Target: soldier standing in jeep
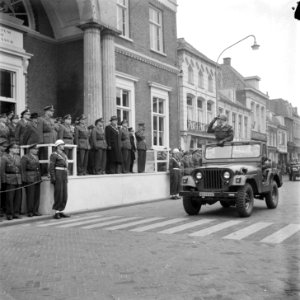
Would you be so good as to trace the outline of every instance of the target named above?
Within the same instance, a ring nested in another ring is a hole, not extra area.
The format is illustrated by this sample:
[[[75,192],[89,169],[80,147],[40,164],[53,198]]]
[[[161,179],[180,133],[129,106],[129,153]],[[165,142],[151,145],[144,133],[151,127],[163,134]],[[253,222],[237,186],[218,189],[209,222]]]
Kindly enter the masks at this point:
[[[217,141],[218,146],[223,146],[226,141],[232,141],[234,137],[234,132],[232,126],[230,126],[227,122],[227,117],[224,115],[218,115],[220,116],[214,118],[210,123],[207,130],[207,133],[214,133]],[[217,121],[217,125],[213,128],[215,121]]]

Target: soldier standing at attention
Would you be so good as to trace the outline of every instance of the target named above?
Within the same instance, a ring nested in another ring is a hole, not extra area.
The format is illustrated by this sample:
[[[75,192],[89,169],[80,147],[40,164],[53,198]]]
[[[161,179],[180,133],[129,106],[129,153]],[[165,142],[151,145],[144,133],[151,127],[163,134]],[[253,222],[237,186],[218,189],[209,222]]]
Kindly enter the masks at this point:
[[[28,147],[28,154],[24,155],[21,159],[21,165],[22,179],[23,185],[29,185],[25,187],[26,193],[27,213],[28,217],[37,216],[42,216],[38,211],[40,202],[40,186],[41,180],[40,165],[38,157],[38,151],[37,144],[33,144]]]
[[[135,133],[137,142],[138,160],[137,159],[138,167],[138,173],[142,173],[145,171],[146,157],[147,146],[145,138],[145,127],[144,123],[139,123],[139,128],[137,132]]]
[[[7,117],[5,113],[1,113],[0,116],[0,142],[4,142],[9,143],[9,127],[7,125]]]
[[[74,143],[74,130],[72,126],[71,127],[72,119],[72,118],[70,114],[68,114],[63,117],[63,122],[60,124],[58,132],[58,139],[59,139],[63,140],[66,145],[73,145]],[[72,155],[72,149],[70,148],[65,147],[65,149],[64,150],[68,158],[71,159]]]
[[[40,142],[40,136],[38,126],[38,114],[36,113],[32,113],[31,116],[31,120],[26,127],[23,136],[23,141],[24,145],[28,145],[37,144]]]
[[[182,173],[181,166],[181,160],[180,153],[179,149],[175,148],[172,152],[172,157],[171,155],[169,164],[170,178],[170,199],[180,199],[180,196],[179,196]]]
[[[15,139],[16,143],[20,145],[24,145],[23,141],[23,137],[26,127],[28,124],[30,120],[30,113],[29,109],[27,109],[22,112],[21,113],[21,118],[17,124],[15,132]]]
[[[132,127],[128,128],[130,135],[131,150],[130,151],[130,172],[133,173],[133,167],[135,158],[136,146],[134,131]]]
[[[111,124],[110,124],[105,127],[105,135],[108,147],[107,150],[107,172],[111,174],[121,173],[122,158],[121,145],[121,135],[117,126],[118,120],[117,116],[112,116],[110,120]]]
[[[10,143],[15,142],[15,133],[17,124],[19,121],[19,116],[14,114],[11,118],[11,120],[8,124],[9,130],[9,141]]]
[[[122,159],[122,172],[125,173],[129,173],[130,169],[131,155],[130,151],[131,149],[130,134],[128,128],[128,124],[127,120],[124,119],[121,124],[122,125],[120,131],[121,135],[121,139]]]
[[[19,147],[16,143],[12,143],[7,147],[6,151],[8,154],[2,157],[1,164],[1,176],[6,184],[6,189],[11,191],[6,192],[6,210],[7,220],[11,220],[14,218],[20,218],[22,198],[22,192],[21,188],[22,184],[21,171],[21,165],[19,153]]]
[[[63,140],[57,140],[55,143],[56,150],[51,154],[49,167],[50,177],[51,182],[54,186],[54,203],[52,209],[55,210],[54,218],[59,219],[62,217],[71,217],[63,212],[65,208],[67,203],[68,193],[68,158],[64,152],[64,148],[65,144]]]
[[[55,143],[55,139],[56,133],[53,119],[52,118],[54,113],[54,109],[53,105],[49,105],[45,107],[44,108],[44,116],[40,117],[38,121],[38,127],[40,139],[39,143],[42,144],[53,144]],[[45,160],[49,159],[48,158],[48,149],[46,148],[41,148],[40,151],[40,159]],[[48,174],[47,165],[43,163],[42,170],[42,175],[44,175]]]
[[[234,134],[233,128],[227,122],[227,118],[224,114],[214,118],[210,123],[207,130],[207,133],[214,133],[217,141],[218,146],[223,146],[225,142],[233,140]],[[217,125],[213,126],[216,121],[217,121]]]
[[[2,159],[5,152],[5,150],[7,146],[7,142],[5,141],[0,142],[0,190],[1,192],[4,188],[4,184],[2,184],[4,180],[4,178],[2,178],[2,171],[1,173],[2,167]],[[0,193],[0,217],[3,217],[3,209],[4,205],[3,201],[5,200],[4,196],[5,195]]]
[[[75,128],[75,144],[77,145],[78,153],[78,175],[86,175],[87,173],[88,157],[88,153],[90,148],[89,139],[89,130],[86,125],[86,116],[82,114],[79,118],[79,123]]]

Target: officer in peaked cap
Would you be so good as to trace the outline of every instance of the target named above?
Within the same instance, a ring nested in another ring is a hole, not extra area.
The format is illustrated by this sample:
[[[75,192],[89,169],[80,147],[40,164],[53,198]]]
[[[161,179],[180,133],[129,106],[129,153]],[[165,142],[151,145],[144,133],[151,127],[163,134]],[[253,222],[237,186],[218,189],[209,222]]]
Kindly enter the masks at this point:
[[[214,133],[217,141],[218,146],[223,146],[225,142],[230,141],[232,141],[234,137],[234,132],[232,126],[231,126],[226,122],[228,121],[226,115],[220,115],[216,117],[210,122],[210,123],[207,130],[208,133]],[[217,124],[215,127],[214,124],[217,120]]]
[[[24,145],[23,137],[24,137],[25,130],[27,126],[30,122],[30,111],[29,109],[25,109],[25,110],[21,112],[21,118],[18,122],[15,131],[15,141],[20,145]]]

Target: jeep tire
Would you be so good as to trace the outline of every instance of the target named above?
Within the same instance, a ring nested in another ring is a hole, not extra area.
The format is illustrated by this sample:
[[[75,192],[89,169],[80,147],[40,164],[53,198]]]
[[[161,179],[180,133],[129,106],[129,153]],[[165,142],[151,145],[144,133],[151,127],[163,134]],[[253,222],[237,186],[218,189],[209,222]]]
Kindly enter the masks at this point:
[[[277,207],[279,198],[278,187],[276,182],[274,181],[272,181],[270,192],[268,192],[265,196],[265,200],[266,204],[269,209],[273,209]]]
[[[193,199],[192,197],[184,196],[183,199],[183,205],[185,212],[189,215],[197,215],[199,212],[201,208],[201,204]]]
[[[252,214],[254,201],[254,198],[252,186],[248,183],[245,184],[245,185],[238,190],[236,202],[236,206],[238,213],[240,217],[248,217]]]

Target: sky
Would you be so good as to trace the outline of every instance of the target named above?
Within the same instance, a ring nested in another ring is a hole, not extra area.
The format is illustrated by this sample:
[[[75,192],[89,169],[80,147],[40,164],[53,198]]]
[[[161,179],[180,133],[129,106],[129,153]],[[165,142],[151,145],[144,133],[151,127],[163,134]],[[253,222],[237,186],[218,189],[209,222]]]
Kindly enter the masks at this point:
[[[298,115],[300,106],[300,21],[295,19],[293,7],[297,7],[297,0],[177,0],[177,38],[183,38],[194,47],[212,60],[216,61],[220,53],[227,47],[247,36],[253,34],[260,46],[259,50],[254,51],[251,49],[254,39],[250,37],[224,52],[218,63],[222,63],[224,57],[231,57],[231,65],[245,77],[256,75],[260,77],[260,90],[264,93],[268,92],[270,99],[283,98],[298,108]]]

